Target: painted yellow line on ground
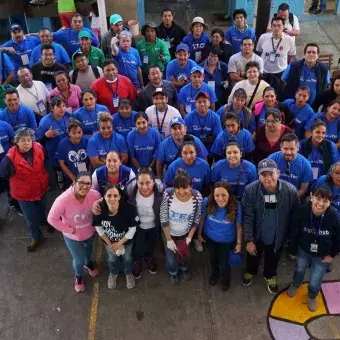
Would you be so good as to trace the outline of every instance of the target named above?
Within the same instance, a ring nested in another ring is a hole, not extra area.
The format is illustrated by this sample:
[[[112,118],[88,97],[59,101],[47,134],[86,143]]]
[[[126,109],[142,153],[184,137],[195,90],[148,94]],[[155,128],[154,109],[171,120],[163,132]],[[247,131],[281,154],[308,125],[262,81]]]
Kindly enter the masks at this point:
[[[92,295],[92,300],[90,313],[89,324],[89,333],[88,340],[95,340],[97,316],[99,299],[99,282],[97,278],[95,283],[94,283]],[[101,261],[102,253],[102,243],[101,239],[97,236],[97,247],[96,262],[97,266],[99,266]]]
[[[332,330],[333,333],[335,337],[335,339],[340,339],[340,334],[337,329],[337,328],[332,321],[329,321],[329,325]]]

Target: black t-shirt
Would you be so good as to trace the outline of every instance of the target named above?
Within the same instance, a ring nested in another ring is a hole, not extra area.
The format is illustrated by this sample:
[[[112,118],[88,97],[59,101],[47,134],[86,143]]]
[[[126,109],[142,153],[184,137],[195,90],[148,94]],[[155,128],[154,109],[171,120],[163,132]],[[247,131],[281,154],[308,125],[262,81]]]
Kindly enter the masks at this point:
[[[43,66],[42,62],[38,62],[34,64],[33,64],[31,69],[34,81],[35,80],[42,81],[46,86],[46,83],[49,88],[48,84],[52,84],[52,88],[56,87],[55,79],[54,78],[54,74],[59,71],[63,71],[67,73],[68,75],[67,69],[61,64],[57,62],[54,63],[51,67],[47,67]]]
[[[118,213],[115,215],[110,215],[109,211],[105,208],[100,215],[94,217],[93,225],[96,227],[102,227],[107,235],[111,242],[119,242],[125,235],[131,227],[138,227],[140,223],[138,215],[135,207],[130,204],[126,203],[120,203]],[[133,240],[129,240],[124,244],[128,244]]]

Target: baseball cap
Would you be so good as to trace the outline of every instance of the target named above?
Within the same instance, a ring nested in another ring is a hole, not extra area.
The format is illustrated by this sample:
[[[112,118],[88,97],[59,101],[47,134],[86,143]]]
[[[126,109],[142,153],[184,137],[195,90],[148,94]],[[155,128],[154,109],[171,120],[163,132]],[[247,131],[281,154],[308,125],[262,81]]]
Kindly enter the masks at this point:
[[[78,51],[74,53],[73,57],[74,61],[77,57],[81,57],[85,56],[86,58],[86,56],[83,52],[79,51]]]
[[[171,119],[170,123],[170,127],[171,127],[176,124],[185,125],[186,127],[186,124],[183,118],[179,117],[174,117],[176,118]]]
[[[276,162],[274,160],[266,158],[266,159],[261,160],[258,164],[258,174],[260,174],[263,172],[273,172],[278,169]]]
[[[204,74],[204,69],[200,66],[195,66],[191,69],[190,74],[191,74],[195,72],[201,72],[199,73]]]
[[[163,89],[164,88],[156,88],[156,89],[152,96],[153,98],[156,94],[160,94],[158,93],[165,95],[163,96],[167,96],[167,95]]]
[[[182,43],[178,45],[176,49],[176,53],[181,50],[185,50],[183,51],[189,52],[189,48],[188,45],[187,45],[183,43]]]
[[[78,35],[78,39],[85,38],[89,38],[90,40],[91,36],[90,32],[86,31],[87,30],[82,30]]]
[[[118,14],[114,14],[110,16],[110,24],[113,24],[114,25],[118,23],[119,22],[123,22],[123,18]]]
[[[13,24],[12,26],[11,24],[10,32],[13,32],[15,30],[21,30],[22,32],[22,27],[18,24]]]
[[[200,91],[202,92],[199,92],[196,96],[196,100],[200,97],[205,97],[205,98],[210,100],[210,95],[206,92]]]

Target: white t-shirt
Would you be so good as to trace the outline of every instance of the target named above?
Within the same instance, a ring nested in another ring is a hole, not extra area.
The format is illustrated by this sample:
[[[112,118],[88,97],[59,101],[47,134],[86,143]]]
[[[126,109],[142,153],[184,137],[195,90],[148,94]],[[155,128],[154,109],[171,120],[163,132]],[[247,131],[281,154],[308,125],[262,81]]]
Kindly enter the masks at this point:
[[[49,95],[49,91],[48,90],[43,82],[34,80],[32,88],[25,88],[20,84],[17,88],[19,95],[21,104],[25,105],[32,109],[35,113],[42,116],[46,115],[47,111],[47,99]],[[39,108],[37,104],[41,101],[43,105],[39,104]],[[44,106],[45,110],[41,112]]]
[[[96,29],[100,28],[100,18],[95,15],[95,13],[91,12],[90,11],[91,21],[91,28],[96,28]]]
[[[300,27],[298,18],[293,14],[293,19],[294,17],[293,23],[293,27],[290,23],[288,18],[285,22],[284,29],[288,31],[296,30],[300,30]],[[270,18],[268,25],[267,29],[271,29],[271,20]],[[295,42],[295,36],[291,36],[294,42]]]
[[[296,54],[296,48],[295,43],[292,38],[283,32],[282,39],[274,39],[271,32],[260,35],[256,50],[262,53],[261,56],[264,61],[264,72],[274,74],[282,72],[287,68],[288,64],[287,56],[292,56]],[[274,44],[274,49],[272,48]]]
[[[136,198],[138,215],[140,219],[140,228],[145,229],[150,229],[154,227],[155,227],[155,215],[153,210],[154,198],[154,194],[148,197],[144,197],[140,194],[138,190],[137,189],[137,193]]]
[[[242,52],[240,52],[231,56],[231,57],[228,64],[228,73],[232,73],[230,72],[236,73],[245,72],[246,64],[251,61],[254,61],[258,63],[260,67],[260,73],[263,73],[263,59],[259,56],[254,53],[252,55],[250,59],[247,59],[243,57]]]
[[[162,139],[163,139],[170,135],[170,120],[176,117],[181,117],[181,115],[177,109],[169,105],[167,105],[167,111],[164,112],[157,111],[157,113],[156,114],[156,109],[155,105],[152,105],[145,110],[145,112],[148,116],[149,121],[149,125],[150,125],[159,131],[161,130]],[[158,113],[158,121],[157,119],[157,115]],[[164,122],[163,123],[163,118],[164,118]]]
[[[193,205],[192,198],[186,202],[182,202],[178,200],[175,194],[174,194],[172,203],[169,208],[169,222],[170,234],[173,236],[182,236],[188,233],[189,229],[188,230],[188,225],[190,217],[193,212]]]

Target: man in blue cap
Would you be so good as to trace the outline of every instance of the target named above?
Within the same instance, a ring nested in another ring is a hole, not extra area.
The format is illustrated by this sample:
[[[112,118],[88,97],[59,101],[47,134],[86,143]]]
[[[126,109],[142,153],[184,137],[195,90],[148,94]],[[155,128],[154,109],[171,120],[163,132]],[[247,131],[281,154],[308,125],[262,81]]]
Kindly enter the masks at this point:
[[[53,40],[58,43],[62,44],[71,57],[80,47],[79,40],[78,36],[80,32],[85,31],[89,32],[91,39],[91,44],[96,47],[99,45],[98,39],[96,37],[93,33],[89,28],[84,27],[83,20],[81,14],[75,13],[72,17],[71,24],[71,28],[63,29],[58,30],[58,31],[53,33]]]
[[[106,58],[112,59],[112,56],[111,41],[113,37],[119,38],[118,37],[121,31],[125,30],[129,31],[128,27],[124,25],[123,19],[120,15],[116,13],[117,14],[112,14],[110,18],[110,29],[103,36],[101,42],[101,48]],[[134,38],[135,37],[132,37],[131,46],[135,48],[136,46],[136,42]]]
[[[13,24],[11,27],[11,39],[6,42],[1,46],[0,50],[5,52],[11,60],[14,66],[15,71],[18,71],[20,67],[27,66],[29,65],[29,61],[31,53],[35,46],[40,44],[39,38],[32,36],[26,37],[21,26],[17,24]]]

